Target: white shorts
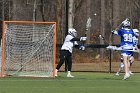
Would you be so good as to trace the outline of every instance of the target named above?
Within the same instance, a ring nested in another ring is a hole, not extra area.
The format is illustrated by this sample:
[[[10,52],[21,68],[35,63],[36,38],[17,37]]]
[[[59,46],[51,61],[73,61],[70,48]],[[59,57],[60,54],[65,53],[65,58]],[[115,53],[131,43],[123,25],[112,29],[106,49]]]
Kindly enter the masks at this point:
[[[130,57],[132,55],[125,53],[121,53],[122,56],[129,56]]]

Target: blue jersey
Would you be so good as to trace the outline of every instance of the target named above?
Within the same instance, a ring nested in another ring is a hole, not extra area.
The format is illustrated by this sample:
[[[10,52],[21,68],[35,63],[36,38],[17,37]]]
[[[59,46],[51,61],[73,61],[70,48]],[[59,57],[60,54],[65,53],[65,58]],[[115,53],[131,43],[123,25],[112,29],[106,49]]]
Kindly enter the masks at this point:
[[[129,46],[133,46],[134,45],[133,40],[134,35],[135,37],[133,30],[131,29],[125,28],[121,28],[123,29],[118,30],[118,35],[122,37],[121,38],[120,46],[128,45]]]
[[[123,48],[121,55],[126,56],[131,56],[135,53],[132,51],[126,51],[128,50],[132,50],[135,44],[133,40],[133,39],[135,36],[135,35],[132,29],[124,28],[122,28],[117,31],[112,32],[116,35],[119,35],[121,38],[120,46]]]

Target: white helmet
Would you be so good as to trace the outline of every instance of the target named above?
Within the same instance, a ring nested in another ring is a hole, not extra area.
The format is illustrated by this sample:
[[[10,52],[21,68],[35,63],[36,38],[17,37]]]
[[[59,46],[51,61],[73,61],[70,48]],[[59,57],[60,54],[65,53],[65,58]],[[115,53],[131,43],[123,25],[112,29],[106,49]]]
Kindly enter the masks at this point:
[[[77,36],[77,31],[73,28],[69,28],[68,33],[69,34],[75,37]]]
[[[137,36],[139,36],[139,30],[137,29],[133,29],[134,34]]]
[[[130,25],[130,21],[126,20],[128,21],[126,21],[123,23],[123,27],[129,27]]]

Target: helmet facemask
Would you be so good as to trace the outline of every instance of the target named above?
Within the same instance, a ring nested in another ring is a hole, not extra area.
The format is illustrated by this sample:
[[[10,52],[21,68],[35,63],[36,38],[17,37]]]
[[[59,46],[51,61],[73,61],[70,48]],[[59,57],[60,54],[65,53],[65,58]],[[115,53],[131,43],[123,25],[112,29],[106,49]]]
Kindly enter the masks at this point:
[[[130,21],[127,21],[123,23],[123,27],[126,28],[130,27]]]
[[[74,28],[70,28],[68,32],[68,33],[74,37],[77,37],[77,32]]]

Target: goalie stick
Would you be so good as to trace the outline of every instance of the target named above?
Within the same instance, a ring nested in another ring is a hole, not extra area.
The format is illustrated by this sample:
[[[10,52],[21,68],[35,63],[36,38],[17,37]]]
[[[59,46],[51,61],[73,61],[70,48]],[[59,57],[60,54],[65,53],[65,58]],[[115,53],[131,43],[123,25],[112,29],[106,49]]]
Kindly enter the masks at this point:
[[[86,27],[86,31],[84,36],[87,37],[87,33],[89,29],[91,26],[91,20],[90,16],[87,20]],[[81,49],[84,50],[85,50],[85,41],[83,41]]]
[[[99,35],[98,38],[104,40],[107,45],[109,45],[109,44],[105,38],[103,37],[105,36]],[[92,44],[84,44],[84,47],[89,47],[94,46],[93,42]],[[96,48],[96,45],[95,46]]]

